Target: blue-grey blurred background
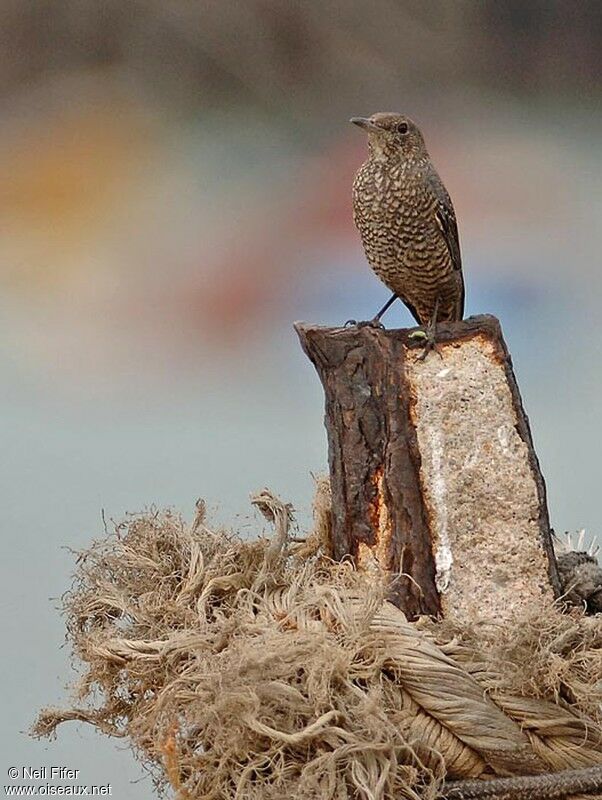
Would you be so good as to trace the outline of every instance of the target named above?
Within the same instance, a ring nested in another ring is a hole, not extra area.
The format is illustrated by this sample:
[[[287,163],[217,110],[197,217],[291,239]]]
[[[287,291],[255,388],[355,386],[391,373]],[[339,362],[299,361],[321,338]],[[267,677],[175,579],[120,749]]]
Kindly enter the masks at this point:
[[[41,704],[66,701],[65,684],[73,677],[55,600],[68,586],[76,549],[102,534],[101,510],[110,518],[153,504],[175,506],[190,516],[196,498],[203,495],[216,518],[251,532],[261,527],[249,514],[248,492],[267,485],[295,504],[302,522],[308,520],[313,486],[311,475],[327,466],[321,389],[291,330],[296,318],[332,324],[372,315],[388,295],[366,265],[350,214],[350,184],[365,152],[365,139],[347,118],[383,110],[401,110],[417,120],[457,209],[467,286],[467,313],[491,312],[502,318],[548,487],[555,529],[599,531],[600,394],[602,389],[601,287],[602,5],[598,0],[332,0],[197,0],[0,0],[0,243],[2,494],[3,557],[2,784],[9,766],[63,765],[80,769],[81,784],[112,783],[115,797],[144,798],[154,792],[125,745],[104,739],[85,726],[63,727],[56,743],[34,742],[24,734]],[[399,304],[386,320],[389,326],[410,325],[409,314]]]

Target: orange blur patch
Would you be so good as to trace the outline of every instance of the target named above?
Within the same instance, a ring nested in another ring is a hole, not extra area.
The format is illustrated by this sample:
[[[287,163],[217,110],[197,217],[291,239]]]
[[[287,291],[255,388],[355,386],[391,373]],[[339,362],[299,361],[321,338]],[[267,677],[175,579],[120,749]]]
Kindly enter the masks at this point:
[[[79,217],[88,207],[93,206],[121,181],[128,167],[140,152],[140,120],[122,109],[100,108],[45,122],[41,120],[35,130],[27,130],[18,142],[4,144],[7,149],[0,163],[0,178],[2,182],[1,207],[15,215],[61,221],[73,215]]]
[[[369,504],[369,515],[373,530],[378,534],[380,527],[382,510],[384,505],[384,499],[382,494],[382,490],[384,474],[384,468],[381,464],[375,471],[369,483],[374,487],[375,492],[373,497]]]
[[[386,573],[392,569],[391,554],[392,526],[388,507],[385,500],[384,487],[384,466],[380,465],[369,480],[374,489],[374,495],[369,504],[368,513],[374,537],[374,543],[370,545],[360,542],[358,547],[357,560],[358,568],[363,571]]]
[[[62,272],[73,270],[79,255],[90,252],[91,240],[115,213],[127,213],[124,189],[144,154],[148,155],[150,139],[148,125],[141,111],[114,104],[104,104],[93,108],[82,108],[48,118],[44,116],[29,122],[17,133],[3,139],[0,154],[0,214],[4,222],[4,233],[13,239],[22,237],[35,251],[28,250],[19,268],[21,282],[39,282],[46,285],[62,280]]]

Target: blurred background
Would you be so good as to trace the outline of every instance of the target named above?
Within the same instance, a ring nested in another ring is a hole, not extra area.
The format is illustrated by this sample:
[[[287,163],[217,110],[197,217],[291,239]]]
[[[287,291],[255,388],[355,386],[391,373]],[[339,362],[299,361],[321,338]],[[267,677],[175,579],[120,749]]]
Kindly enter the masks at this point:
[[[509,344],[547,484],[555,529],[600,531],[598,502],[602,333],[601,299],[602,5],[598,0],[332,0],[101,0],[0,0],[0,318],[4,627],[2,750],[8,766],[64,765],[79,769],[81,784],[112,783],[114,797],[143,798],[153,789],[127,749],[80,726],[63,727],[55,744],[33,742],[24,733],[41,705],[61,701],[71,673],[55,599],[68,587],[74,554],[102,532],[101,511],[109,518],[153,504],[174,506],[190,517],[197,496],[205,497],[215,519],[255,533],[262,525],[249,515],[248,493],[266,485],[294,503],[303,524],[309,517],[314,473],[327,467],[321,389],[291,330],[293,319],[335,324],[370,317],[389,295],[367,267],[351,218],[350,183],[365,154],[365,138],[347,119],[381,110],[401,110],[417,120],[457,209],[467,287],[467,314],[490,312],[500,317]],[[385,318],[389,327],[413,324],[400,303]]]

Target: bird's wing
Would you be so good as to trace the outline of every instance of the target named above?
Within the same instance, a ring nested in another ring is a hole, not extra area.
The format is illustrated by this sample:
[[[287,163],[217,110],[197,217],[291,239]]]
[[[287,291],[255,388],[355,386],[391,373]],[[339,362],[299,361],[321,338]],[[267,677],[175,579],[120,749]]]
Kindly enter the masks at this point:
[[[447,247],[454,270],[457,271],[458,281],[460,285],[460,293],[458,303],[458,318],[462,319],[464,311],[464,304],[465,296],[457,221],[451,198],[438,176],[433,176],[431,186],[436,199],[435,214],[436,221]]]
[[[450,198],[447,192],[440,183],[436,194],[437,198],[437,202],[435,212],[436,221],[441,231],[450,255],[454,269],[461,270],[462,267],[457,222],[453,206]]]

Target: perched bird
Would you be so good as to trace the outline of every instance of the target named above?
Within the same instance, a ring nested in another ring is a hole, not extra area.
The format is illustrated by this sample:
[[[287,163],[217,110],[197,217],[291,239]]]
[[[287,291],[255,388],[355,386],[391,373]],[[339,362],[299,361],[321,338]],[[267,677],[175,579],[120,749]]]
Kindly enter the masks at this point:
[[[429,349],[433,346],[437,321],[462,320],[464,310],[464,289],[457,224],[452,202],[431,161],[420,130],[411,119],[396,113],[377,113],[368,118],[354,117],[350,120],[368,133],[369,157],[358,171],[353,184],[354,221],[359,231],[368,261],[377,275],[394,294],[371,322],[378,325],[382,315],[398,297],[402,300],[419,324],[426,327]]]

